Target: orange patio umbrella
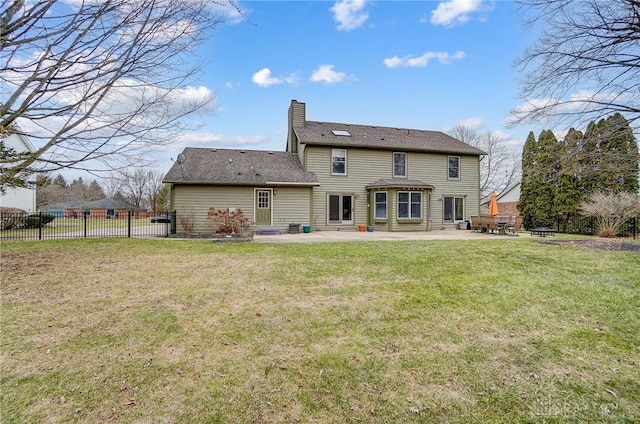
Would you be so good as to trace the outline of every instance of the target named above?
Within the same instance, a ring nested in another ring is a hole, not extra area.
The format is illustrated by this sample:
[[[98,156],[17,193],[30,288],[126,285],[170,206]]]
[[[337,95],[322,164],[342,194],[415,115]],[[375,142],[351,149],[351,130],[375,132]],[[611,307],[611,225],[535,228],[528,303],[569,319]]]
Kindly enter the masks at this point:
[[[491,195],[491,197],[489,207],[489,214],[490,216],[494,216],[498,214],[499,213],[497,201],[497,197],[494,191]]]

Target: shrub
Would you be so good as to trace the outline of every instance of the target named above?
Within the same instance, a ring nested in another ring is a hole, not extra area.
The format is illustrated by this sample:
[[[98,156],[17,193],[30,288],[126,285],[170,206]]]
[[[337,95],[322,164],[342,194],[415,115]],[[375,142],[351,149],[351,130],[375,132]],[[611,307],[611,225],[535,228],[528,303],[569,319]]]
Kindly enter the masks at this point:
[[[20,227],[24,219],[27,214],[27,212],[21,209],[8,207],[4,207],[0,206],[0,230],[8,230]]]
[[[597,231],[599,236],[604,237],[615,237],[618,233],[620,229],[628,220],[637,216],[640,211],[640,204],[636,195],[632,193],[605,193],[599,192],[594,194],[586,201],[582,202],[581,207],[583,214],[594,217],[597,222]]]
[[[243,210],[239,208],[232,211],[229,209],[215,209],[214,207],[210,207],[208,211],[207,218],[210,226],[217,226],[216,233],[229,234],[238,234],[242,233],[244,228],[248,228],[252,225],[248,218],[244,215]]]
[[[28,216],[24,218],[23,223],[23,228],[39,228],[51,222],[55,219],[55,216],[51,214],[46,214],[33,214]]]
[[[182,229],[184,233],[188,234],[192,233],[195,223],[194,213],[192,209],[190,212],[183,211],[183,213],[179,214],[179,221]]]

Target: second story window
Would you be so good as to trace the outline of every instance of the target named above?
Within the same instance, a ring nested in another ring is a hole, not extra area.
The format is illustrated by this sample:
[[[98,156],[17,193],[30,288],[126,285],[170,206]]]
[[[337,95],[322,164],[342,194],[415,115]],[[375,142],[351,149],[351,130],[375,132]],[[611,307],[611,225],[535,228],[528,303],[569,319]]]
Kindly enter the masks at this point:
[[[393,152],[393,177],[407,177],[407,153]]]
[[[332,175],[346,175],[347,171],[346,161],[347,157],[347,153],[345,149],[332,149]]]
[[[456,180],[460,179],[460,157],[458,156],[449,156],[448,159],[448,179],[452,179]]]

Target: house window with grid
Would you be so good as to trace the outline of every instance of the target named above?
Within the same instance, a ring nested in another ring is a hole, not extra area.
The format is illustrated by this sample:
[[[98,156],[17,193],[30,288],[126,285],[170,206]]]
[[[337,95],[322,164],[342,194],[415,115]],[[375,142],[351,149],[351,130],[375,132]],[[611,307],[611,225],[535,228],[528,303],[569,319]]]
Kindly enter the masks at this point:
[[[375,192],[374,197],[375,208],[374,211],[374,219],[379,220],[387,220],[387,192],[379,191],[380,192]]]
[[[460,178],[460,157],[458,156],[449,156],[448,159],[448,179],[457,180],[461,179]]]
[[[332,175],[346,175],[347,171],[347,166],[346,162],[347,158],[347,153],[345,149],[332,149]]]
[[[393,152],[393,177],[407,177],[407,154],[402,152]]]
[[[411,192],[398,192],[398,208],[397,215],[399,219],[422,219],[422,192]]]
[[[267,191],[259,191],[258,194],[258,205],[257,205],[259,209],[269,209],[269,192]]]

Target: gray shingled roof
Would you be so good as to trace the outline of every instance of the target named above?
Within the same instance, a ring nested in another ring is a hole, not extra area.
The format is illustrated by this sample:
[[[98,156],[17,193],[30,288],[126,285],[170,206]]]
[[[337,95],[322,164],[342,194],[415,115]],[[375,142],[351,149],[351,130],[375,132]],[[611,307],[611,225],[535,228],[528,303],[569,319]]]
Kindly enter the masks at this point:
[[[433,189],[434,186],[419,180],[415,180],[395,178],[396,179],[381,179],[374,182],[366,186],[367,189],[384,188],[398,188],[403,187],[420,188]]]
[[[306,121],[303,126],[293,127],[300,142],[310,145],[324,145],[340,147],[356,147],[410,151],[434,152],[452,154],[485,155],[486,153],[452,137],[442,132],[436,131],[419,130],[336,123]],[[333,130],[349,132],[350,136],[332,134]]]
[[[175,162],[162,182],[169,183],[210,184],[223,185],[319,185],[318,181],[314,173],[304,171],[297,156],[286,152],[275,152],[251,150],[198,148],[185,148],[183,152],[186,159],[182,166]]]

